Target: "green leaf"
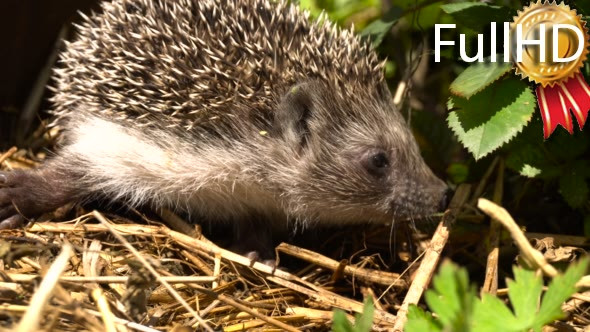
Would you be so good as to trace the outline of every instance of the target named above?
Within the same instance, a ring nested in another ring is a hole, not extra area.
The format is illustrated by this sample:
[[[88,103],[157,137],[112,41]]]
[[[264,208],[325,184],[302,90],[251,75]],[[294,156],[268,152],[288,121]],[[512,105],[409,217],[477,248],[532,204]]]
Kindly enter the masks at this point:
[[[588,200],[589,196],[589,189],[584,175],[576,172],[570,171],[560,177],[559,182],[559,188],[561,194],[565,200],[571,207],[576,208],[582,207]]]
[[[462,183],[466,181],[469,174],[469,167],[465,164],[457,163],[453,163],[451,164],[450,164],[446,171],[446,172],[448,176],[452,182],[457,184]]]
[[[367,332],[371,331],[373,322],[374,310],[373,302],[372,297],[369,296],[365,301],[362,315],[357,313],[355,320],[355,332]]]
[[[354,327],[349,321],[345,312],[341,310],[335,310],[333,316],[332,331],[337,332],[370,332],[373,324],[374,308],[372,297],[368,297],[365,301],[362,314],[357,314],[355,317],[355,322]]]
[[[496,62],[489,62],[489,58],[485,61],[480,63],[476,63],[466,68],[450,85],[450,90],[454,95],[468,99],[485,88],[511,70],[512,66],[512,63]]]
[[[474,308],[472,323],[473,331],[484,332],[488,331],[492,332],[499,331],[521,331],[525,326],[516,319],[508,307],[498,298],[489,294],[484,294],[481,301],[477,301]]]
[[[433,280],[434,290],[428,290],[425,294],[425,299],[430,309],[437,314],[439,319],[443,326],[452,326],[453,330],[464,330],[467,326],[474,303],[476,299],[474,289],[470,286],[466,270],[457,268],[455,265],[449,262],[444,262],[441,266],[440,270]]]
[[[514,267],[513,271],[515,279],[507,282],[509,291],[508,295],[515,312],[516,317],[519,321],[527,326],[531,326],[533,322],[539,307],[540,296],[541,296],[543,284],[542,278],[532,271],[521,268]]]
[[[512,145],[506,160],[506,165],[510,168],[520,173],[521,175],[532,178],[537,177],[549,177],[561,174],[561,170],[551,164],[550,160],[548,160],[543,146],[539,144],[533,144],[520,141],[519,144]],[[538,134],[541,135],[540,131]]]
[[[413,29],[418,31],[432,29],[437,23],[441,23],[440,18],[442,11],[440,7],[439,0],[433,3],[425,6],[416,11],[417,15],[410,14],[405,16],[405,19],[408,24],[411,24]],[[428,3],[427,1],[423,1],[422,4]],[[415,6],[412,7],[416,8]]]
[[[473,155],[476,160],[485,156],[505,144],[520,132],[531,119],[535,109],[536,101],[534,95],[528,86],[523,82],[514,78],[505,80],[494,83],[468,100],[463,98],[452,96],[449,100],[448,107],[455,110],[448,115],[447,122],[459,140]]]
[[[434,320],[431,314],[426,312],[420,308],[413,304],[409,306],[407,316],[408,320],[404,328],[404,331],[409,332],[416,332],[431,331],[433,332],[442,331],[442,327],[438,321]]]
[[[583,258],[576,264],[572,264],[563,275],[561,275],[554,277],[543,297],[540,309],[533,323],[533,329],[536,331],[540,331],[543,326],[552,322],[564,316],[561,310],[562,303],[568,299],[576,290],[575,284],[584,276],[588,268],[588,258]]]
[[[480,2],[461,2],[459,3],[453,3],[442,5],[441,9],[448,14],[452,16],[455,20],[463,25],[476,31],[480,31],[491,22],[508,22],[512,21],[512,17],[515,13],[507,7],[495,6],[490,5]],[[500,29],[501,23],[497,23],[498,29]]]
[[[353,326],[352,325],[348,320],[347,316],[345,312],[341,310],[335,310],[333,314],[333,318],[332,331],[337,332],[354,332]]]
[[[401,18],[403,11],[401,8],[393,6],[388,12],[384,14],[382,18],[374,21],[367,26],[361,31],[360,35],[369,39],[374,47],[379,46],[382,42],[385,36],[391,29],[396,22]]]

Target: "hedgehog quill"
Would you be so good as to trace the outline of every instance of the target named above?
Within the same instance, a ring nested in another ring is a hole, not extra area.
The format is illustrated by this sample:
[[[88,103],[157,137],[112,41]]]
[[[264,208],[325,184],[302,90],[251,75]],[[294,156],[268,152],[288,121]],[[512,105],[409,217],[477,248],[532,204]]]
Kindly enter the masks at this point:
[[[446,205],[447,187],[424,163],[410,129],[394,106],[383,76],[383,66],[368,46],[350,31],[339,28],[325,18],[310,22],[308,14],[285,2],[272,3],[265,0],[181,0],[177,1],[118,0],[102,3],[102,12],[85,18],[74,41],[67,43],[54,72],[53,123],[63,128],[64,141],[55,156],[33,171],[0,172],[0,228],[20,227],[25,219],[53,210],[69,202],[98,198],[139,206],[167,207],[187,213],[192,219],[234,225],[237,241],[262,234],[278,234],[294,228],[367,222],[388,223],[398,219],[428,216]],[[244,242],[243,252],[263,250],[272,236]]]

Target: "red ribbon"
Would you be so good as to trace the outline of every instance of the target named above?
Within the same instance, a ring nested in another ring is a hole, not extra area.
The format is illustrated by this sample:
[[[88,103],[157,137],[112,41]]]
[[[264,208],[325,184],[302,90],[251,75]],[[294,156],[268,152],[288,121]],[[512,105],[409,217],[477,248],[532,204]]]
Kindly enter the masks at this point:
[[[582,129],[587,119],[590,108],[590,88],[584,79],[583,75],[579,73],[565,82],[558,82],[552,87],[548,87],[537,86],[536,93],[541,112],[543,123],[544,138],[547,139],[559,125],[563,126],[570,134],[573,134],[573,122],[570,111],[571,110],[575,116],[580,129]]]

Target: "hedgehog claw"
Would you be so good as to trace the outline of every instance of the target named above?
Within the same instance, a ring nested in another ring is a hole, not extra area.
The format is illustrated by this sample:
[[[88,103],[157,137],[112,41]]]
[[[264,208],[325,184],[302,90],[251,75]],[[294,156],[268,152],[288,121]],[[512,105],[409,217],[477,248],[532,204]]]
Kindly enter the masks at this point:
[[[23,221],[21,217],[16,210],[11,200],[11,194],[10,192],[11,188],[0,188],[0,229],[10,229],[18,227]],[[2,180],[1,177],[4,174],[0,174],[0,180]]]
[[[25,220],[23,216],[16,214],[15,214],[1,221],[0,222],[0,230],[9,229],[13,229],[18,228],[24,225]],[[0,211],[1,214],[3,212],[1,211]]]
[[[252,265],[254,262],[258,262],[269,266],[273,268],[277,267],[276,266],[276,261],[273,259],[263,259],[263,257],[267,257],[268,255],[264,256],[258,251],[253,250],[255,251],[250,251],[244,254],[244,256],[248,258],[251,262]]]

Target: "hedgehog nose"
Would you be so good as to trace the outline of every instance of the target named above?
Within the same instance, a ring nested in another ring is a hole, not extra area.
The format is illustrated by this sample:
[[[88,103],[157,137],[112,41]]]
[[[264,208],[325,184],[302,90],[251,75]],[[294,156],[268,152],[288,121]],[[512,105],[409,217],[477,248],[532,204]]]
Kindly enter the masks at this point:
[[[448,188],[446,188],[439,202],[439,212],[444,212],[447,208],[449,204],[451,199],[453,196],[454,192],[452,189]]]

